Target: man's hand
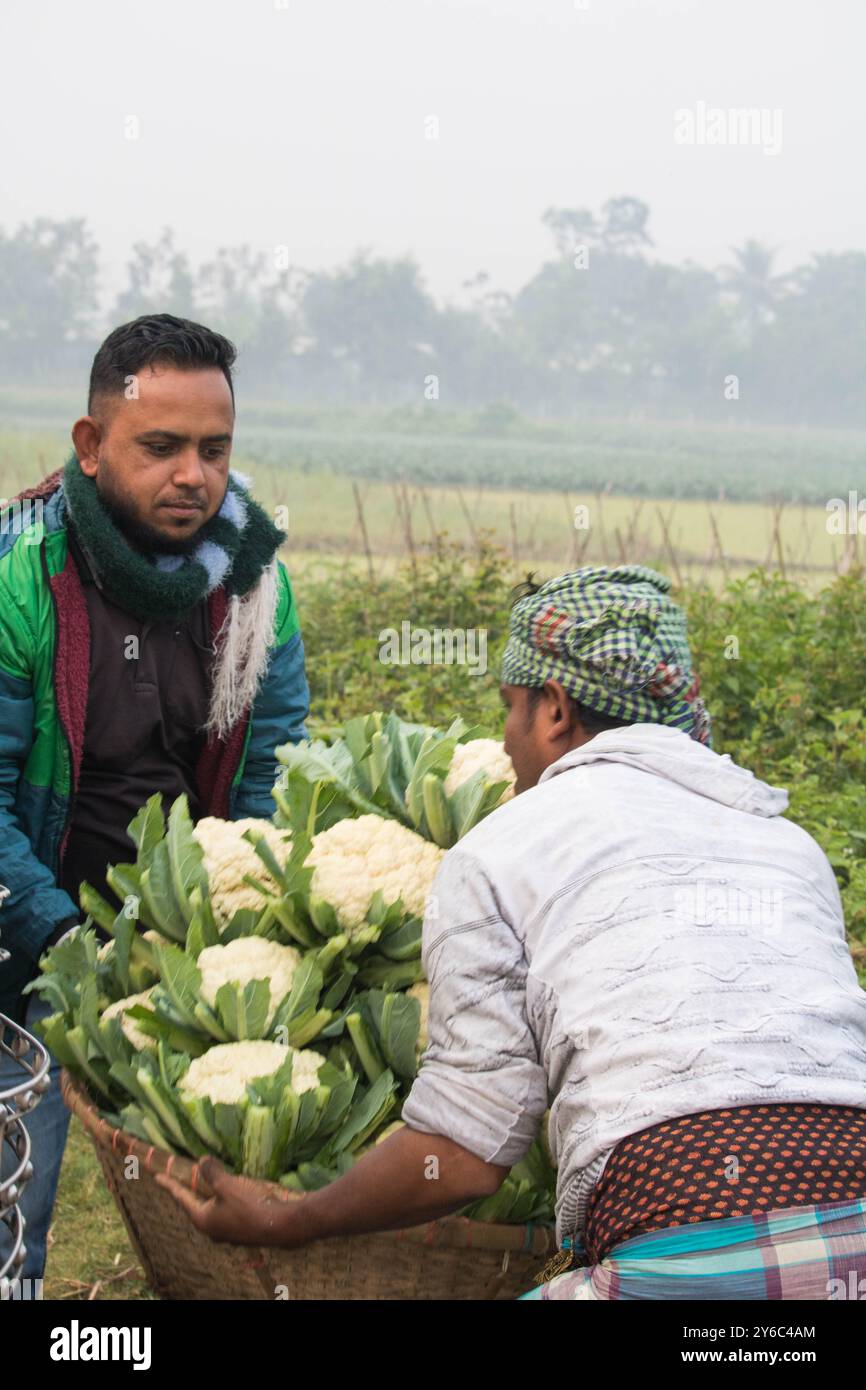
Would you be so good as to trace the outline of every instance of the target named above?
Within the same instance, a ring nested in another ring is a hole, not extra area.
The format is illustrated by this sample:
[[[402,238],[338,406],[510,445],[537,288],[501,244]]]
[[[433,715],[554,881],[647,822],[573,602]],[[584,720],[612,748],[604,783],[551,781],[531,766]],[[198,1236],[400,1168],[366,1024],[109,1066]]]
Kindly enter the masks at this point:
[[[199,1174],[214,1196],[203,1198],[162,1174],[156,1179],[188,1214],[196,1228],[213,1239],[247,1245],[269,1245],[293,1249],[318,1239],[398,1229],[433,1221],[465,1206],[470,1201],[494,1193],[507,1175],[508,1168],[484,1162],[446,1137],[413,1130],[405,1125],[361,1157],[341,1177],[325,1187],[298,1197],[271,1184],[241,1177],[229,1182],[229,1173],[212,1157],[199,1162]]]
[[[304,1198],[285,1192],[274,1184],[232,1175],[214,1158],[206,1157],[199,1162],[198,1170],[202,1183],[213,1194],[206,1198],[164,1174],[157,1175],[156,1182],[171,1194],[188,1215],[194,1227],[215,1241],[257,1246],[276,1245],[286,1249],[303,1244],[308,1238],[293,1219],[293,1209],[303,1205]]]

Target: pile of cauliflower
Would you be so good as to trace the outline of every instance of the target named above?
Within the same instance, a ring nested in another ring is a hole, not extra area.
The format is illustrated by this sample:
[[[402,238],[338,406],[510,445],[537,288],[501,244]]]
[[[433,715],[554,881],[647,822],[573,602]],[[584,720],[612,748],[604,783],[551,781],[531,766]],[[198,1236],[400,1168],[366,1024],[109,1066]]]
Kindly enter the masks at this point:
[[[372,814],[344,820],[314,836],[306,863],[314,869],[310,893],[332,905],[342,929],[350,933],[364,922],[375,891],[381,890],[387,904],[400,898],[409,915],[423,916],[430,888],[445,851],[396,821]],[[290,834],[267,821],[247,819],[232,822],[210,817],[198,821],[193,834],[202,848],[212,907],[218,926],[225,927],[239,908],[262,910],[265,901],[257,888],[242,881],[245,874],[256,877],[267,890],[277,895],[280,890],[244,833],[251,828],[263,837],[281,863],[287,860],[291,843]],[[206,950],[198,962],[201,967],[222,957],[210,957]]]
[[[240,1106],[244,1170],[264,1174],[276,1160],[266,1112],[273,1107],[247,1090],[254,1082],[264,1083],[292,1059],[291,1089],[299,1096],[317,1089],[325,1056],[310,1046],[288,1047],[275,1027],[278,1017],[305,1021],[291,1037],[314,1041],[329,1021],[345,1010],[349,1027],[339,1046],[351,1049],[350,1036],[360,1056],[356,1075],[362,1076],[365,1068],[371,1086],[379,1085],[357,1033],[360,1027],[383,1030],[374,1036],[366,1052],[375,1056],[377,1035],[387,1056],[388,1035],[370,1000],[384,990],[404,990],[421,1005],[416,1051],[419,1062],[428,1044],[429,987],[424,982],[405,987],[407,979],[418,978],[420,948],[414,924],[406,928],[406,918],[424,918],[450,835],[463,833],[492,809],[490,794],[460,798],[442,819],[452,831],[437,831],[434,811],[482,771],[488,783],[505,783],[498,805],[514,796],[515,772],[502,744],[494,739],[476,739],[454,746],[449,765],[436,764],[431,788],[426,755],[416,754],[417,777],[409,811],[401,821],[386,809],[345,818],[313,834],[305,863],[291,861],[293,834],[267,820],[206,817],[187,830],[201,848],[212,920],[203,914],[185,942],[183,929],[194,911],[193,889],[200,888],[200,867],[178,831],[170,847],[173,881],[182,880],[169,930],[152,908],[160,930],[146,932],[147,953],[118,937],[97,950],[98,969],[139,991],[109,1004],[101,1021],[119,1020],[121,1031],[139,1056],[132,1064],[137,1080],[125,1083],[135,1102],[125,1113],[152,1142],[188,1146],[187,1117],[208,1150],[239,1157],[219,1147],[231,1131],[214,1129],[209,1107],[198,1104]],[[376,980],[384,983],[356,984],[360,1006],[367,1011],[350,1013],[356,994],[336,995],[328,1004],[329,968],[364,980],[365,954],[369,946]],[[278,884],[255,849],[257,839],[265,842],[281,868],[286,870]],[[155,1015],[154,1035],[146,1034],[129,1011],[143,1005]],[[361,1152],[402,1126],[394,1118],[384,1131],[374,1122]],[[101,1064],[116,1061],[114,1029],[104,1031]],[[307,841],[303,818],[299,822],[277,798],[285,823],[295,825],[298,846]],[[389,908],[399,901],[405,914],[372,912],[375,900]],[[301,949],[270,938],[281,933],[306,944]],[[252,983],[266,984],[270,1007],[263,1021],[265,989],[247,990]],[[324,1115],[330,1093],[327,1086],[316,1099]],[[170,1093],[187,1109],[173,1118]],[[134,1076],[125,1060],[118,1063],[117,1077]],[[243,909],[257,914],[255,921],[233,921]],[[380,1097],[383,1119],[394,1102]],[[392,955],[380,947],[394,932]],[[345,1055],[349,1081],[353,1084],[351,1052]],[[412,1067],[405,1063],[398,1073],[405,1080]],[[340,965],[337,951],[345,952],[348,968]],[[297,982],[298,993],[283,1007]],[[184,828],[175,806],[175,824]]]
[[[401,1130],[401,1105],[428,1048],[429,988],[423,981],[420,920],[435,909],[434,880],[449,848],[514,793],[516,773],[500,741],[476,737],[461,718],[444,729],[406,723],[391,711],[348,720],[342,742],[274,750],[292,780],[273,789],[280,826],[267,819],[193,819],[186,796],[176,798],[167,816],[155,792],[129,827],[137,852],[135,864],[116,866],[115,896],[141,903],[140,924],[90,889],[80,897],[87,918],[79,947],[54,948],[42,963],[56,1011],[46,1021],[46,1041],[66,1068],[85,1083],[108,1119],[154,1147],[192,1156],[213,1153],[232,1169],[300,1191],[322,1187],[359,1156]]]

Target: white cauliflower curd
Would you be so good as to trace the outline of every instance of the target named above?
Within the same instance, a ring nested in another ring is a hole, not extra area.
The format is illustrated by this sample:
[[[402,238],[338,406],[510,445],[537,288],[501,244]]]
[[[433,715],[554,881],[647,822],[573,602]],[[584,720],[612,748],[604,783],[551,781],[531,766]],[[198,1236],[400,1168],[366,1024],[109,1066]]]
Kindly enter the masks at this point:
[[[345,819],[313,837],[312,846],[306,862],[315,868],[310,892],[331,905],[342,928],[349,932],[362,924],[375,891],[381,890],[386,904],[401,899],[409,915],[423,916],[434,877],[445,851],[394,820],[369,814],[353,819]]]
[[[258,936],[238,938],[228,944],[206,947],[199,953],[197,964],[202,976],[201,995],[210,1006],[215,1006],[217,992],[225,983],[233,983],[242,987],[252,980],[266,980],[269,986],[271,1003],[269,1024],[277,1007],[290,991],[295,972],[301,961],[301,954],[295,949]]]
[[[505,752],[503,744],[495,739],[481,738],[457,745],[444,784],[444,792],[450,796],[471,777],[480,770],[484,771],[490,782],[507,781],[508,785],[500,798],[500,804],[513,796],[516,774],[511,760]]]
[[[226,926],[235,912],[241,909],[261,910],[264,906],[264,899],[257,889],[243,882],[244,874],[251,874],[273,891],[279,891],[251,843],[242,837],[247,830],[256,830],[264,838],[281,864],[287,859],[291,840],[287,831],[276,828],[269,820],[247,818],[229,822],[215,817],[205,817],[196,824],[193,834],[202,849],[209,888],[209,895],[215,918],[219,926]]]
[[[122,1031],[135,1050],[152,1049],[156,1047],[156,1040],[139,1029],[133,1019],[127,1017],[127,1010],[137,1005],[149,1006],[151,1003],[152,987],[142,992],[117,1001],[108,1006],[101,1016],[102,1020],[107,1020],[120,1015]]]
[[[245,1098],[247,1084],[274,1073],[285,1063],[288,1050],[293,1052],[292,1089],[297,1095],[315,1088],[318,1083],[318,1071],[325,1060],[322,1055],[311,1050],[293,1050],[272,1041],[246,1041],[215,1045],[193,1061],[179,1083],[186,1099],[207,1098],[213,1103],[237,1104]]]

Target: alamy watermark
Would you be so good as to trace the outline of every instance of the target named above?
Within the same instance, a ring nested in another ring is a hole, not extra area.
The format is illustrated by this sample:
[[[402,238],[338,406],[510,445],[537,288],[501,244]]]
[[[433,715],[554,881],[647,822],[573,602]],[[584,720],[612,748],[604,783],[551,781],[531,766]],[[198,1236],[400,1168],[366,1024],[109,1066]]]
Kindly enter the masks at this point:
[[[764,155],[777,156],[782,149],[782,110],[778,108],[722,108],[709,106],[705,101],[698,101],[694,108],[678,108],[674,113],[674,139],[677,144],[695,146],[752,146],[762,148]]]
[[[0,1301],[43,1301],[43,1279],[16,1278],[12,1279],[2,1278],[0,1282]]]
[[[831,498],[826,504],[827,517],[825,530],[832,535],[866,535],[866,498],[860,498],[855,490],[850,490],[847,499]]]
[[[834,1301],[842,1300],[861,1301],[866,1300],[866,1279],[859,1276],[857,1271],[853,1269],[848,1272],[847,1281],[840,1277],[831,1278],[827,1282],[826,1287],[829,1300]]]
[[[674,889],[674,913],[676,921],[701,926],[744,927],[767,934],[774,934],[781,931],[784,923],[784,893],[780,887],[767,885],[745,886],[700,880],[694,883],[681,885]]]
[[[82,1326],[78,1319],[72,1319],[69,1326],[59,1325],[52,1330],[49,1354],[51,1360],[57,1362],[85,1361],[131,1362],[134,1371],[148,1370],[152,1362],[152,1329],[148,1326]]]
[[[399,631],[394,628],[383,628],[378,635],[380,663],[387,665],[466,665],[471,675],[484,675],[487,670],[487,628],[433,628],[415,627],[407,620],[403,620]]]
[[[21,535],[25,544],[40,544],[44,533],[43,522],[44,503],[41,498],[27,498],[10,500],[0,497],[0,535]]]

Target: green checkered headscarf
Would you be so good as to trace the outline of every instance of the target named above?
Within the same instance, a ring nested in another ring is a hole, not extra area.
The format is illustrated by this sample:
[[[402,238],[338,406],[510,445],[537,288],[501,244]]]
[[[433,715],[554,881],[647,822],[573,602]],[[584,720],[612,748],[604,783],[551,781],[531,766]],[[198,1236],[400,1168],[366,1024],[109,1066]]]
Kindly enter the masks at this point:
[[[617,567],[586,567],[544,583],[536,592],[517,601],[511,612],[510,633],[503,658],[502,681],[516,686],[541,687],[547,679],[557,679],[577,702],[599,715],[630,722],[656,722],[681,729],[702,743],[710,743],[710,720],[702,700],[698,697],[699,679],[693,674],[684,611],[668,597],[671,581],[645,566],[626,565]]]

